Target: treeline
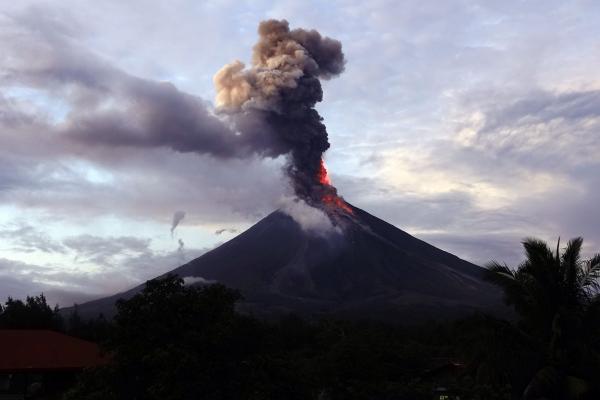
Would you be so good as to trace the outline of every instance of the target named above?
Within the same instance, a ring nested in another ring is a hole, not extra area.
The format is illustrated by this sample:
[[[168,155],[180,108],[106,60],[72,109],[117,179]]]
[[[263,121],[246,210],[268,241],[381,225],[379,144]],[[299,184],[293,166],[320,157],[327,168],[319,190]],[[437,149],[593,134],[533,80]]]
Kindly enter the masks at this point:
[[[588,260],[581,259],[582,239],[574,239],[561,251],[558,245],[555,252],[541,241],[530,239],[524,242],[526,260],[515,269],[496,263],[489,265],[487,278],[504,289],[506,302],[515,308],[517,318],[508,321],[485,315],[477,315],[455,322],[426,324],[411,327],[368,321],[342,321],[330,319],[309,322],[292,315],[269,322],[238,313],[235,306],[240,299],[239,293],[221,285],[187,286],[176,276],[149,281],[143,291],[129,300],[117,302],[118,312],[113,320],[82,321],[75,312],[60,326],[72,334],[100,341],[112,360],[108,366],[85,372],[65,399],[341,399],[432,399],[515,399],[600,399],[600,298],[599,294],[600,254]],[[33,313],[46,301],[39,298],[29,298],[14,310],[30,307]],[[48,323],[57,320],[57,311],[42,307],[46,311],[34,314]],[[13,299],[0,315],[0,325],[14,303]]]
[[[237,313],[234,306],[240,298],[238,293],[221,285],[198,287],[184,285],[182,280],[173,275],[162,279],[149,281],[144,291],[127,301],[120,301],[105,348],[114,358],[110,366],[86,373],[67,398],[72,399],[326,399],[430,399],[435,388],[443,384],[451,392],[472,398],[499,399],[511,397],[509,383],[501,374],[477,375],[478,371],[463,363],[463,356],[471,343],[462,336],[465,328],[474,333],[481,327],[498,322],[480,316],[458,324],[432,324],[409,328],[374,322],[358,322],[327,320],[309,322],[292,315],[273,321],[265,321]]]
[[[239,293],[221,285],[187,286],[177,276],[168,277],[147,282],[145,290],[131,299],[117,303],[118,313],[111,322],[100,316],[93,320],[82,320],[76,310],[63,320],[56,309],[49,308],[42,294],[24,301],[8,300],[0,316],[0,327],[53,329],[86,339],[99,342],[112,359],[110,366],[84,372],[77,385],[66,395],[66,399],[363,399],[431,399],[433,391],[441,386],[463,398],[510,399],[509,379],[502,374],[491,372],[484,376],[479,365],[469,364],[466,358],[473,338],[489,327],[503,322],[479,315],[456,323],[432,323],[409,327],[370,321],[357,322],[328,319],[310,322],[290,314],[272,322],[237,313],[234,306],[240,299]],[[9,318],[18,308],[20,319]]]
[[[82,319],[77,310],[77,305],[74,305],[73,310],[66,318],[60,313],[58,306],[52,308],[48,303],[43,293],[37,296],[27,296],[25,300],[14,299],[9,297],[5,303],[0,305],[0,329],[46,329],[61,332],[84,339],[100,343],[104,341],[108,338],[111,325],[101,314],[92,319]]]
[[[58,310],[58,305],[53,309],[48,305],[44,294],[37,296],[27,296],[25,301],[8,298],[4,305],[0,304],[0,329],[14,328],[27,329],[42,329],[63,330],[64,322],[61,317]]]

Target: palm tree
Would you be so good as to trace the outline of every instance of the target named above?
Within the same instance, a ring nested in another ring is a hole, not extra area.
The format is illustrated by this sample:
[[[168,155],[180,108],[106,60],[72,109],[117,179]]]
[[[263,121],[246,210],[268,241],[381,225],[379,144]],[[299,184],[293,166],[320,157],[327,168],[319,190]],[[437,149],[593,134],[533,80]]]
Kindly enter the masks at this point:
[[[542,396],[560,398],[575,398],[568,393],[583,392],[584,387],[594,380],[593,373],[600,374],[599,338],[600,332],[600,253],[588,260],[583,260],[581,256],[582,238],[571,239],[561,254],[559,240],[555,253],[545,242],[528,237],[523,243],[527,259],[514,270],[503,264],[493,262],[488,265],[487,279],[502,288],[508,305],[512,305],[519,316],[519,327],[537,341],[546,351],[546,365],[538,372],[525,391],[525,398],[537,398]],[[588,366],[596,364],[594,370],[589,370]],[[574,376],[588,378],[584,382]]]

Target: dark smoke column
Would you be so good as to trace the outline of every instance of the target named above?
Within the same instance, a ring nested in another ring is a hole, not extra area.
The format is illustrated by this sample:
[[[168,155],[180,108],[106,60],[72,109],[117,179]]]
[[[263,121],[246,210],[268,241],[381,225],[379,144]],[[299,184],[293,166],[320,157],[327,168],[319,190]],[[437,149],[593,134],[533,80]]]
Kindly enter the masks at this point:
[[[323,178],[324,170],[322,159],[323,154],[329,147],[327,130],[315,108],[316,103],[322,101],[323,95],[320,79],[328,79],[336,76],[344,70],[344,56],[340,41],[321,36],[316,30],[290,29],[287,21],[270,20],[259,23],[259,40],[253,50],[252,68],[247,69],[239,60],[225,66],[213,77],[217,92],[216,101],[219,111],[228,113],[237,124],[237,128],[243,136],[247,125],[253,126],[248,130],[264,129],[269,142],[266,147],[273,149],[272,153],[290,155],[287,171],[297,196],[313,205],[318,205],[328,198],[338,198],[335,189]]]

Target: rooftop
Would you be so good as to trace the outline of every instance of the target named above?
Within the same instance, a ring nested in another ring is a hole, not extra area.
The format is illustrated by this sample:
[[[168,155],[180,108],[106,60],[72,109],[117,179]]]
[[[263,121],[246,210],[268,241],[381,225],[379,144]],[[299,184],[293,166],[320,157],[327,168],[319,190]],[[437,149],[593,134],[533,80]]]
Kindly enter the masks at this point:
[[[28,330],[9,329],[0,331],[0,372],[35,371],[62,370],[76,370],[104,364],[108,361],[107,355],[102,355],[97,344],[52,331],[46,330]]]

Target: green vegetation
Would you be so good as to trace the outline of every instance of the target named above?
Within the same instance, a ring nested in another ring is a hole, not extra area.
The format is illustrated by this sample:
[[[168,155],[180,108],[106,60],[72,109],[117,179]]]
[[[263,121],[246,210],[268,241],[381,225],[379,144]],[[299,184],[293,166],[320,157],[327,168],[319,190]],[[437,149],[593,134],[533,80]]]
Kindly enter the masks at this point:
[[[93,321],[82,321],[75,310],[63,325],[70,334],[99,341],[113,359],[108,366],[85,372],[64,399],[332,399],[466,399],[600,399],[600,298],[598,294],[600,273],[600,254],[589,260],[581,260],[582,239],[571,240],[561,253],[559,245],[554,252],[542,241],[529,239],[524,242],[526,260],[515,269],[496,263],[489,265],[486,277],[504,290],[506,302],[515,309],[515,318],[509,321],[486,315],[476,315],[455,322],[433,323],[410,327],[369,321],[343,321],[328,319],[310,322],[291,315],[276,320],[266,321],[238,313],[235,306],[240,299],[239,293],[221,285],[187,286],[175,275],[149,281],[143,291],[129,300],[118,301],[116,318],[109,322],[100,317]],[[43,295],[23,302],[9,300],[0,314],[0,326],[49,327],[59,318],[46,304]]]
[[[542,364],[525,389],[524,399],[546,398],[573,399],[592,391],[600,379],[600,297],[599,293],[600,263],[600,253],[589,260],[581,260],[582,237],[570,240],[561,255],[559,242],[554,253],[545,242],[529,238],[523,243],[527,258],[515,271],[498,263],[490,263],[488,278],[504,289],[507,303],[513,306],[520,317],[514,327],[541,357]]]
[[[15,300],[9,297],[3,307],[0,303],[0,329],[5,328],[36,329],[51,329],[58,330],[62,329],[62,320],[58,312],[58,305],[53,309],[47,304],[45,296],[41,293],[39,296],[27,297],[25,301]]]

